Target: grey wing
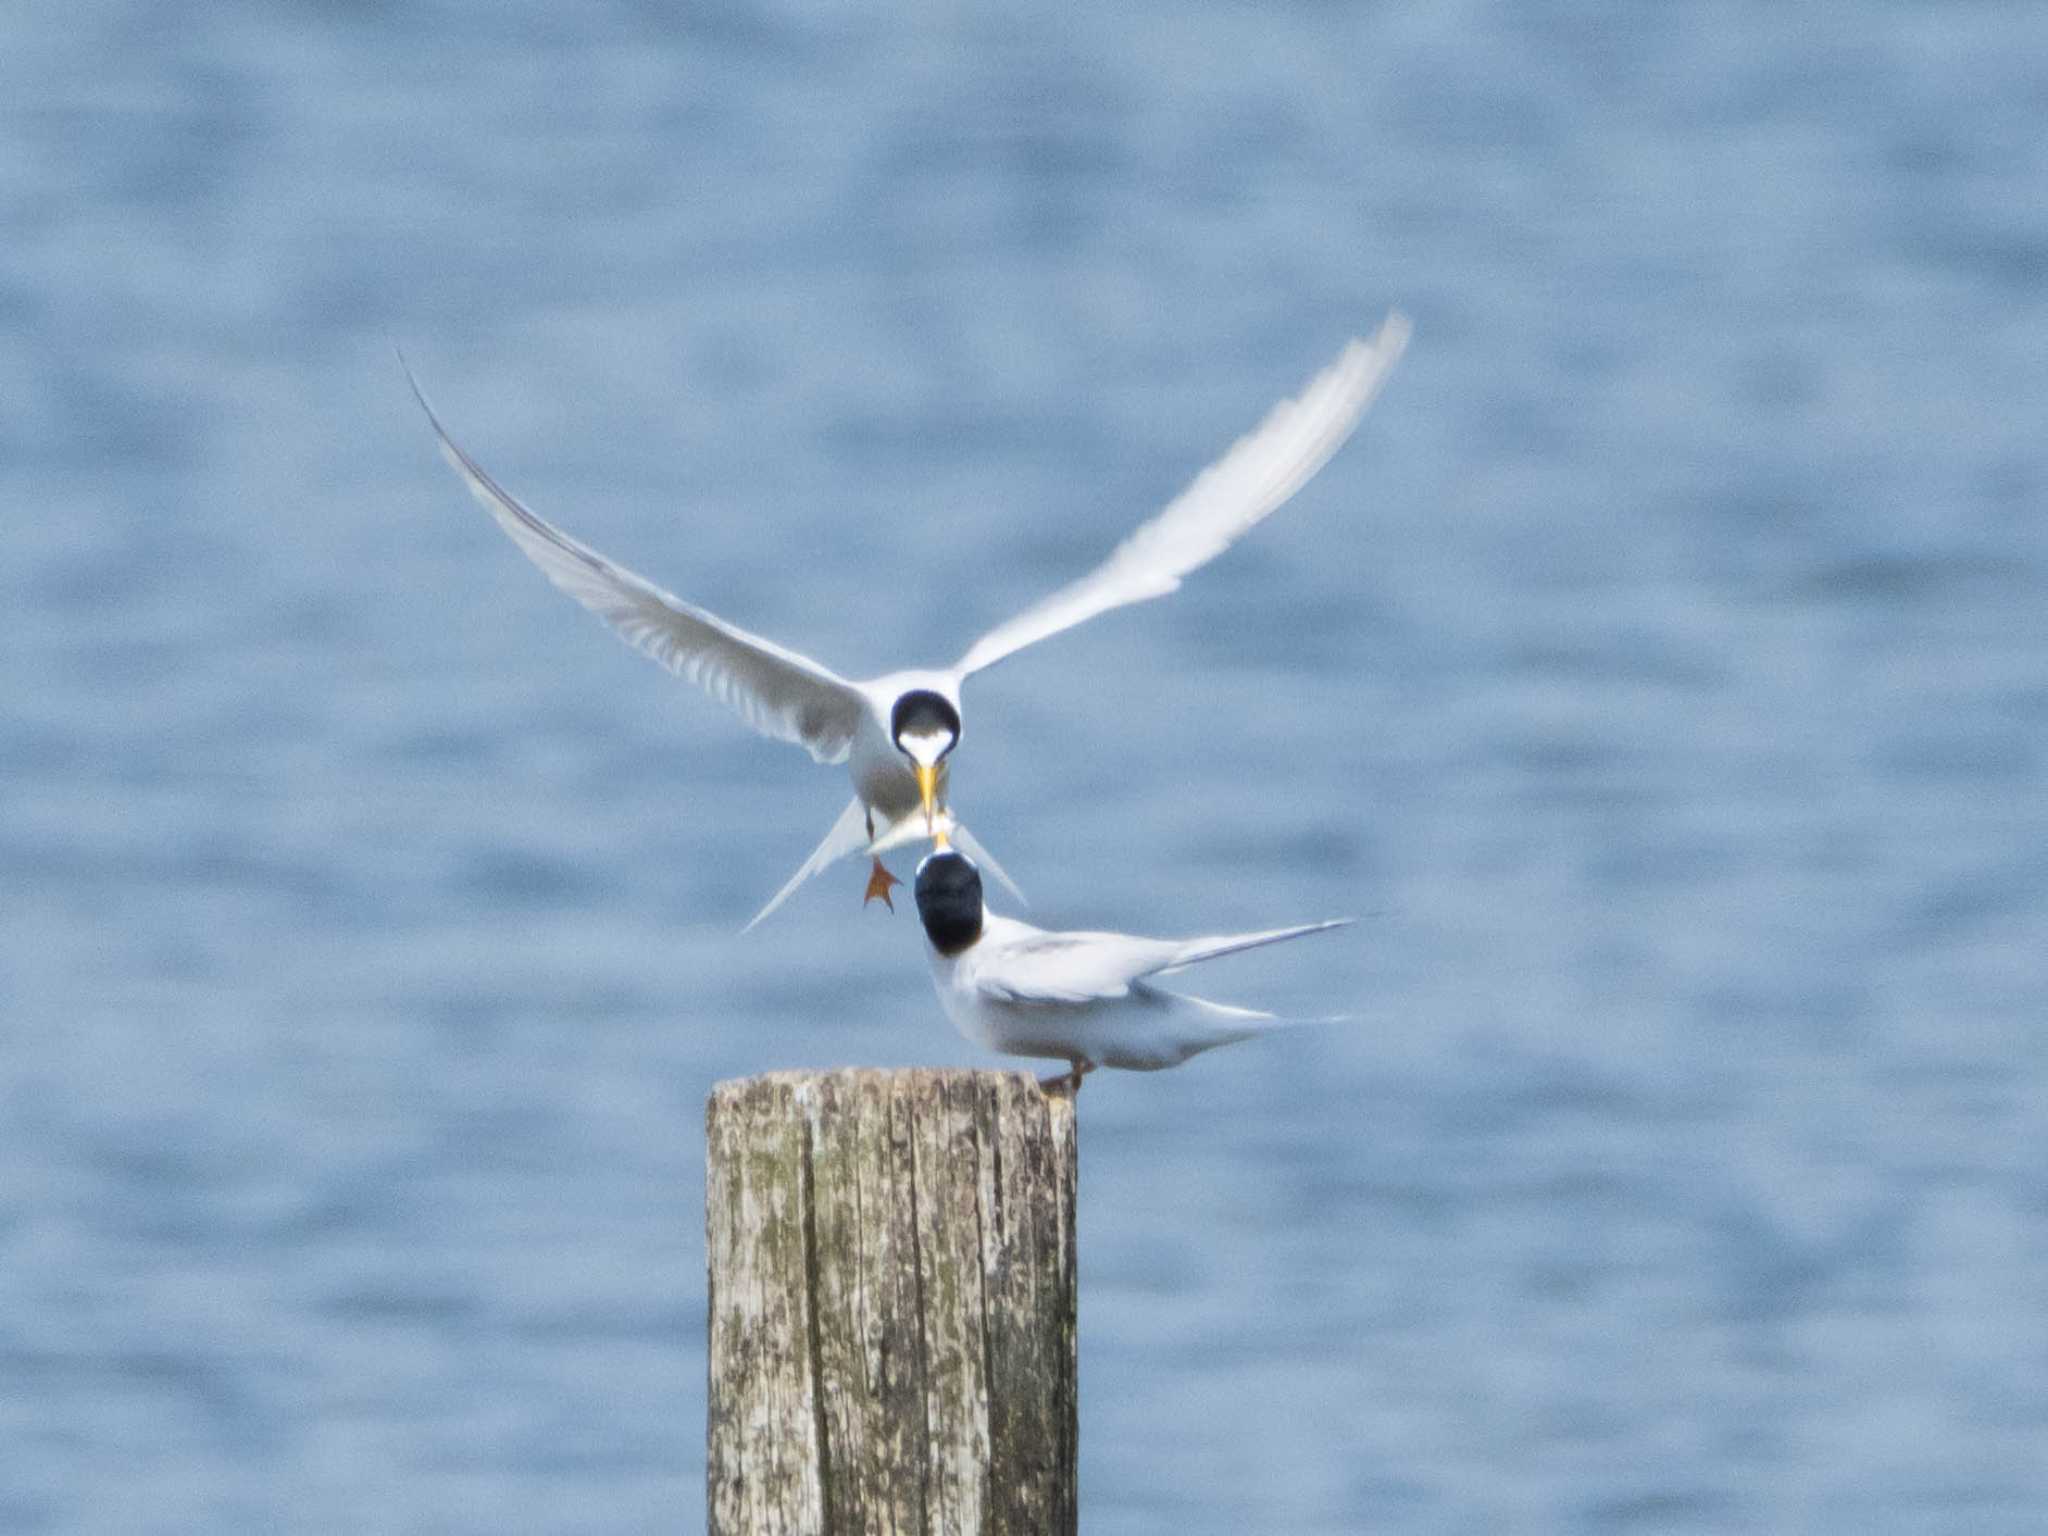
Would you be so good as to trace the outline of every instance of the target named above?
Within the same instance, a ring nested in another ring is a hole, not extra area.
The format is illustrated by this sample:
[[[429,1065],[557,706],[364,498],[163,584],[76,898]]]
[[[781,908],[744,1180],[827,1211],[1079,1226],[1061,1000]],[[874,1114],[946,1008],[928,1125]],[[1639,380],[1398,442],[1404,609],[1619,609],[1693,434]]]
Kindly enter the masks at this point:
[[[846,760],[866,704],[856,687],[809,658],[748,632],[666,592],[551,525],[510,495],[448,435],[407,367],[407,377],[438,438],[442,452],[478,500],[526,556],[559,588],[601,618],[628,644],[733,709],[752,728],[763,735],[802,746],[819,762],[834,763]]]
[[[1324,465],[1349,436],[1406,345],[1411,327],[1403,315],[1392,313],[1371,340],[1354,339],[1330,367],[1310,381],[1300,395],[1276,406],[1261,424],[1203,472],[1160,513],[1129,536],[1098,568],[981,637],[956,664],[962,676],[984,669],[1020,649],[1113,608],[1162,596],[1177,589],[1183,576],[1213,558],[1280,506]]]
[[[1260,932],[1188,940],[1158,939],[1107,933],[1046,933],[1004,918],[1018,936],[1006,939],[988,959],[975,980],[983,992],[995,1000],[1023,1004],[1072,1005],[1113,1000],[1137,993],[1155,996],[1142,982],[1201,962],[1346,926],[1353,920],[1343,918]]]
[[[979,991],[994,1001],[1024,1005],[1071,1006],[1111,1001],[1129,996],[1136,981],[1171,964],[1178,942],[1106,933],[1043,933],[1032,930],[1029,936],[1010,940],[984,959],[974,978]]]
[[[1347,917],[1319,921],[1275,930],[1184,940],[1172,945],[1172,955],[1150,974],[1170,974],[1188,966],[1240,952],[1350,925],[1355,920]]]

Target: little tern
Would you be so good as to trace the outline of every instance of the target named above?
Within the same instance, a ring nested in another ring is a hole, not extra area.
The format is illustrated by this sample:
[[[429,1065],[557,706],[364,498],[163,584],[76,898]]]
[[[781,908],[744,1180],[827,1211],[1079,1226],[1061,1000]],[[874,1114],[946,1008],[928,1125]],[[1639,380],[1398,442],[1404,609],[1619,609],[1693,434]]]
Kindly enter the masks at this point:
[[[840,858],[867,849],[920,809],[928,830],[947,793],[951,756],[962,735],[961,688],[966,678],[1039,641],[1111,609],[1162,596],[1274,511],[1322,467],[1350,435],[1405,347],[1411,327],[1403,316],[1391,312],[1371,339],[1355,339],[1295,397],[1282,402],[1154,517],[1130,534],[1097,568],[980,637],[950,666],[909,669],[856,681],[657,587],[543,519],[512,496],[448,434],[408,367],[407,376],[448,460],[499,526],[552,583],[605,621],[625,642],[733,709],[756,732],[801,746],[822,764],[847,763],[855,797],[800,869],[746,926],[751,931],[807,880]],[[962,827],[953,837],[1019,897],[1014,883]],[[897,881],[875,857],[864,900],[887,895]]]
[[[914,888],[936,992],[957,1031],[974,1043],[1003,1054],[1066,1060],[1071,1071],[1044,1084],[1078,1090],[1082,1077],[1099,1067],[1152,1071],[1178,1065],[1196,1054],[1306,1020],[1285,1020],[1271,1014],[1225,1005],[1152,985],[1152,979],[1207,960],[1344,926],[1349,917],[1260,932],[1192,939],[1159,939],[1104,932],[1052,932],[988,911],[975,862],[947,846],[941,835],[938,848],[919,863]]]

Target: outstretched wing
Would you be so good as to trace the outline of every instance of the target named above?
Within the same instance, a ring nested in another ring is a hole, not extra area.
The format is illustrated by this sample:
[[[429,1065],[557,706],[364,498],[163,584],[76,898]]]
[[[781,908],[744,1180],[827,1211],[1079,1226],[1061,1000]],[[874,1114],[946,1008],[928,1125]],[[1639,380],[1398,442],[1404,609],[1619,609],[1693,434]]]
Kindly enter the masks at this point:
[[[1278,404],[1261,424],[1200,475],[1158,515],[1131,534],[1098,568],[981,637],[956,664],[962,676],[982,670],[1020,649],[1111,609],[1174,592],[1183,576],[1213,558],[1275,510],[1323,466],[1349,436],[1406,345],[1411,325],[1402,315],[1393,312],[1370,341],[1354,339],[1331,366],[1312,380],[1298,397]]]
[[[660,589],[540,518],[508,493],[448,435],[407,366],[407,377],[437,436],[443,454],[503,530],[552,583],[601,618],[630,645],[733,709],[757,733],[803,746],[818,762],[836,763],[846,760],[866,702],[854,686],[814,661],[727,622]]]

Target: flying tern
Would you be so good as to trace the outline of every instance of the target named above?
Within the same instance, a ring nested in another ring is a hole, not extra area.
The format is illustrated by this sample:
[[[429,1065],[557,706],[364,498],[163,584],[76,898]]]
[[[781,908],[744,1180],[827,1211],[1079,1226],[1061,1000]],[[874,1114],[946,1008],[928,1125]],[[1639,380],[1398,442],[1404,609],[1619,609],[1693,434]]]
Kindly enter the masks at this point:
[[[1162,596],[1274,511],[1322,467],[1350,435],[1405,347],[1411,327],[1402,315],[1392,312],[1371,339],[1355,339],[1294,398],[1284,401],[1090,572],[983,635],[951,665],[908,669],[865,680],[846,679],[818,662],[665,591],[541,518],[509,493],[449,435],[407,367],[407,376],[449,462],[512,541],[558,587],[606,622],[627,643],[733,709],[756,732],[801,746],[819,763],[848,765],[855,797],[804,864],[746,927],[760,923],[800,885],[836,860],[867,849],[921,809],[927,830],[947,795],[951,755],[962,737],[962,682],[1019,650],[1114,608]],[[1013,882],[964,829],[955,827],[953,837],[1022,900]],[[884,897],[897,881],[875,856],[865,898]]]
[[[1191,939],[1160,939],[1104,932],[1052,932],[988,911],[974,860],[946,846],[942,835],[937,849],[919,863],[914,888],[937,997],[962,1036],[1001,1054],[1066,1060],[1071,1071],[1044,1084],[1077,1090],[1084,1075],[1098,1067],[1151,1071],[1178,1065],[1198,1053],[1302,1021],[1213,1002],[1156,986],[1152,979],[1207,960],[1344,926],[1352,919],[1336,919],[1262,932]]]

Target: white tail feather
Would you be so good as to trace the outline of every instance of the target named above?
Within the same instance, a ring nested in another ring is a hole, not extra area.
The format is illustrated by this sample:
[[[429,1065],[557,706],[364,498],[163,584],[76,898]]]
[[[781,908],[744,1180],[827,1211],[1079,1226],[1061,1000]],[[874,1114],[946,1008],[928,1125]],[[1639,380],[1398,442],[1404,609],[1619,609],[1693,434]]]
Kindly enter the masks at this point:
[[[750,932],[774,912],[804,883],[835,862],[865,848],[868,844],[866,811],[859,799],[855,797],[837,820],[821,842],[791,878],[743,928],[742,934]]]

